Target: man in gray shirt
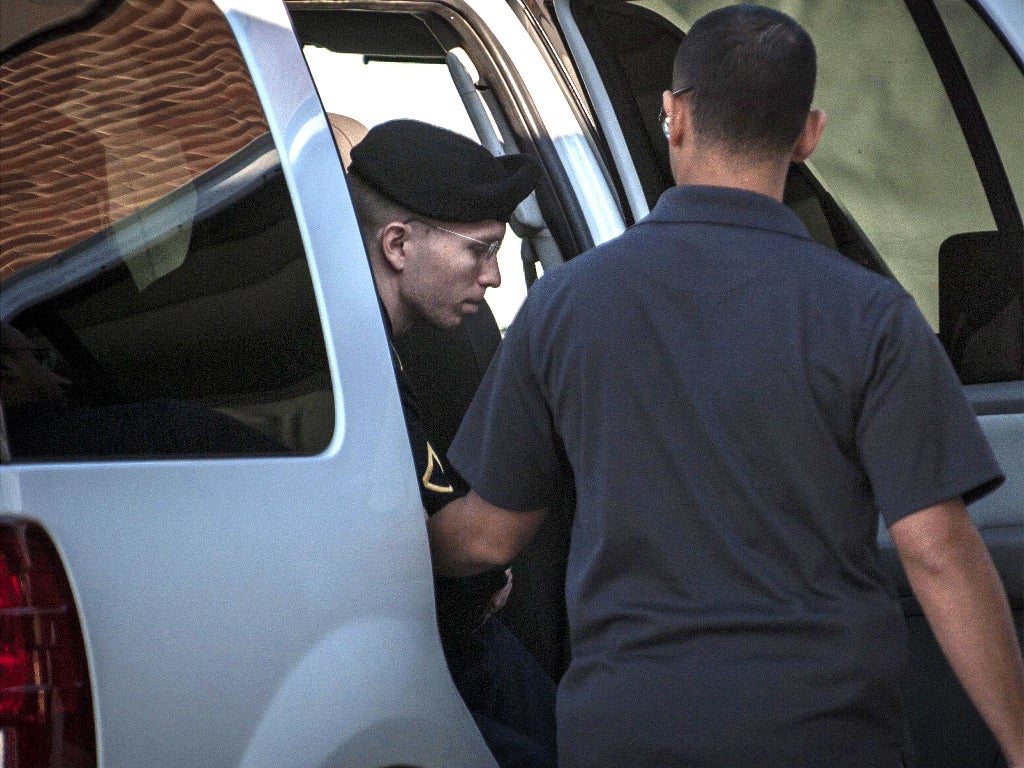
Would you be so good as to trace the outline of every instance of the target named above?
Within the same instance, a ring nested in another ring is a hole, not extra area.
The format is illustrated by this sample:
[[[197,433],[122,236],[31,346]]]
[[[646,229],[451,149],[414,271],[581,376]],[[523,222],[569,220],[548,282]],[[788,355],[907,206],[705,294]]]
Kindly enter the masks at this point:
[[[875,541],[879,513],[889,528],[917,596],[952,665],[1013,766],[1024,765],[1024,672],[1003,589],[964,506],[1004,480],[943,351],[910,296],[896,282],[869,272],[814,242],[800,220],[781,203],[788,164],[808,158],[825,126],[824,113],[810,109],[816,70],[813,42],[792,18],[758,6],[729,6],[696,22],[677,54],[671,91],[664,93],[665,128],[675,180],[651,214],[622,236],[547,274],[535,286],[505,339],[448,456],[475,490],[428,521],[436,568],[458,575],[512,559],[566,485],[573,482],[577,497],[566,588],[573,657],[557,698],[560,766],[758,766],[762,768],[859,768],[900,765],[903,728],[897,684],[905,659],[905,628],[899,608],[886,590]]]

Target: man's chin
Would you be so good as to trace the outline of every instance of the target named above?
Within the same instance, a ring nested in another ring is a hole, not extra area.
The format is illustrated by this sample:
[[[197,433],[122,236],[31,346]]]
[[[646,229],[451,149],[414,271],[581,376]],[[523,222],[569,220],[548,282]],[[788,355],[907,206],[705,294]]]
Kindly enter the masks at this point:
[[[450,330],[457,328],[462,324],[464,318],[469,315],[476,314],[479,309],[479,304],[472,302],[463,302],[451,314],[428,321],[437,327]]]
[[[460,313],[445,319],[443,322],[438,323],[439,326],[445,329],[450,330],[455,329],[461,326],[465,317],[477,311],[474,309],[469,311],[461,310]]]

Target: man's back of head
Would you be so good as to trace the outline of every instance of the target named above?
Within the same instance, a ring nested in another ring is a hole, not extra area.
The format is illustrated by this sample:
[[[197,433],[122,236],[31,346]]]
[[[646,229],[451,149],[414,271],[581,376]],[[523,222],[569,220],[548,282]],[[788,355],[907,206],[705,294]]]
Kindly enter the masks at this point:
[[[816,76],[816,52],[811,38],[796,21],[781,12],[755,5],[734,5],[713,11],[698,19],[679,48],[673,66],[672,92],[689,91],[693,112],[693,124],[699,141],[735,155],[769,157],[789,153],[804,126],[813,96]]]

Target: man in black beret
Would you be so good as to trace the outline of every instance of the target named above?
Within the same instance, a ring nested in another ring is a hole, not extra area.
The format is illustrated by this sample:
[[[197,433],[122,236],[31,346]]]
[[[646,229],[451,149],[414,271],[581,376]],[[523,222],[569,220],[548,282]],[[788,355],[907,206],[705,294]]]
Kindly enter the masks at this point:
[[[477,143],[457,133],[414,120],[393,120],[374,127],[351,151],[350,173],[357,210],[380,295],[395,334],[401,334],[419,319],[447,329],[459,325],[463,317],[479,308],[486,289],[501,284],[496,254],[512,211],[534,188],[539,169],[531,156],[519,154],[495,157]]]
[[[486,289],[501,284],[496,254],[514,209],[535,187],[539,168],[534,158],[520,154],[497,157],[465,136],[420,121],[401,119],[377,125],[351,148],[348,170],[350,189],[391,339],[424,322],[444,330],[457,327],[483,303]],[[509,595],[510,574],[500,568],[469,579],[437,579],[438,618],[445,654],[455,682],[493,753],[503,766],[555,766],[554,683],[525,648],[493,614]],[[443,461],[431,443],[417,398],[393,343],[392,354],[423,503],[430,515],[469,491],[462,478],[445,470]],[[340,148],[351,142],[351,130],[340,131],[338,115],[329,120]]]

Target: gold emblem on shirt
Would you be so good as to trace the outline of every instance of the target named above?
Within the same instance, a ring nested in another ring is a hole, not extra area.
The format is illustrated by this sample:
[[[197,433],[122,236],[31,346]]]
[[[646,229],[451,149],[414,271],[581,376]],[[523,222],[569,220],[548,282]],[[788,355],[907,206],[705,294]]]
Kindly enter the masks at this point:
[[[427,464],[426,469],[421,479],[424,488],[428,490],[440,493],[454,493],[454,488],[449,484],[444,476],[444,470],[440,460],[432,446],[427,442]],[[437,480],[444,481],[444,485],[434,482],[435,478]],[[433,477],[436,473],[438,477]]]

